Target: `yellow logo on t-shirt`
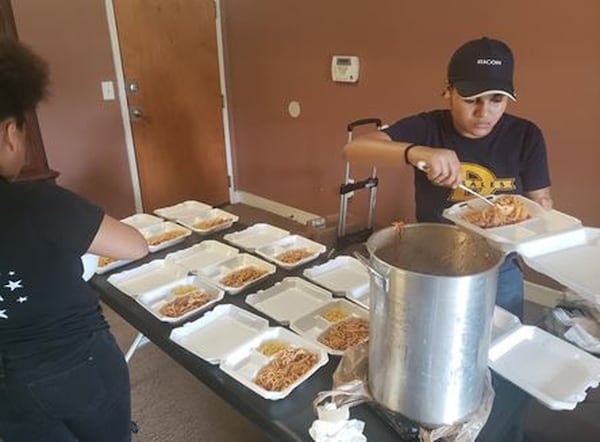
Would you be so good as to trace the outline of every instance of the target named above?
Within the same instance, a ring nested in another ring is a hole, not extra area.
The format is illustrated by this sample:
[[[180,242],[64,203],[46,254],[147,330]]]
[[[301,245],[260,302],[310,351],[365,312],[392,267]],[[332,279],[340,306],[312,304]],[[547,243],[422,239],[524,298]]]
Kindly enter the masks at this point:
[[[491,171],[487,168],[475,163],[461,163],[460,171],[464,185],[484,196],[495,194],[498,190],[503,192],[516,190],[515,178],[499,178]],[[454,202],[460,202],[472,198],[472,195],[460,189],[455,189],[450,194],[449,201]]]

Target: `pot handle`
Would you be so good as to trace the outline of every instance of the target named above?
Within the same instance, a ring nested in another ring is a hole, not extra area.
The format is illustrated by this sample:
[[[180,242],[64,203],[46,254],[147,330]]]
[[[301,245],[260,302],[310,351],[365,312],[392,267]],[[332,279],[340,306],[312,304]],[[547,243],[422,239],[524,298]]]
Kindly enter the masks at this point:
[[[372,266],[370,260],[358,251],[354,251],[353,254],[366,268],[375,281],[375,283],[382,287],[385,293],[388,293],[389,289],[389,279],[387,276],[383,275]]]

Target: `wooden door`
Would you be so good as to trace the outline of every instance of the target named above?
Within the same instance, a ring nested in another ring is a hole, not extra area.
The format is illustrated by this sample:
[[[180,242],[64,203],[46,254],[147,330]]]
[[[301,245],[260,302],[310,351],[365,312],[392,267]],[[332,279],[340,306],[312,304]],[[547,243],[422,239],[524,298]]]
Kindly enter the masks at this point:
[[[223,127],[216,33],[216,14],[214,0],[113,0],[128,99],[143,206],[145,212],[190,199],[197,200],[215,205],[228,201],[228,182]]]

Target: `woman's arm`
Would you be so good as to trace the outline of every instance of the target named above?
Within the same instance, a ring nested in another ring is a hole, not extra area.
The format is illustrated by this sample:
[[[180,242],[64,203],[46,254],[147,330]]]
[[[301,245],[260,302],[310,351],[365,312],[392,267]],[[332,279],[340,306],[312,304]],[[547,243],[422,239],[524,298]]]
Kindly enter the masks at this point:
[[[551,210],[553,207],[553,201],[551,196],[550,187],[540,189],[533,191],[525,192],[525,196],[541,205],[543,207],[548,210]]]
[[[102,256],[119,259],[138,259],[144,256],[148,253],[148,246],[146,240],[138,230],[107,215],[104,215],[102,222],[87,252]]]
[[[405,165],[405,150],[413,143],[392,141],[390,137],[384,132],[376,131],[358,137],[344,146],[343,153],[345,159],[350,162],[366,164],[374,166],[392,166],[397,167]],[[457,187],[461,182],[460,163],[454,151],[442,148],[434,148],[418,145],[410,149],[407,158],[411,165],[416,166],[418,162],[423,162],[427,167],[427,178],[436,185],[452,187]]]

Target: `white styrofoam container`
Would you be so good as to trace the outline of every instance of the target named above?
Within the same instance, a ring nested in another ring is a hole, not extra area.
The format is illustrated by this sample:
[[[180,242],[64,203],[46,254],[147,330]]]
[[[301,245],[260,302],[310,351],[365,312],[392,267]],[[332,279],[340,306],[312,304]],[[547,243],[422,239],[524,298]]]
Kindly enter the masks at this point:
[[[209,311],[195,321],[189,322],[171,331],[170,339],[197,356],[212,364],[217,364],[237,348],[260,333],[268,328],[268,321],[236,306],[229,304],[224,305],[217,305],[213,310]]]
[[[230,227],[239,220],[238,216],[217,208],[213,208],[205,212],[177,218],[176,221],[195,232],[204,235],[226,229]],[[203,228],[196,224],[215,219],[225,220],[223,223],[207,228]]]
[[[180,233],[177,237],[167,240],[155,245],[148,245],[149,250],[151,253],[159,251],[172,246],[181,242],[187,237],[191,235],[191,231],[188,229],[179,225],[169,221],[165,221],[158,224],[151,225],[140,230],[140,231],[144,237],[148,241],[153,237],[163,234],[172,232],[176,232]]]
[[[289,235],[289,232],[285,230],[266,223],[257,223],[242,230],[237,232],[229,233],[223,236],[225,240],[235,245],[250,251],[254,251],[255,249]]]
[[[159,258],[159,260],[155,260],[132,269],[113,274],[108,277],[107,281],[121,291],[126,294],[134,298],[144,293],[168,284],[187,275],[187,269],[174,263]]]
[[[275,263],[281,267],[287,269],[292,269],[315,259],[322,253],[326,251],[326,246],[299,235],[289,235],[282,238],[258,248],[254,251],[259,255]],[[284,253],[296,249],[306,249],[311,255],[292,263],[286,263],[277,258]]]
[[[295,320],[290,323],[290,328],[301,336],[313,342],[322,347],[329,353],[335,355],[342,355],[344,352],[326,346],[318,341],[319,336],[330,327],[340,321],[332,322],[328,321],[323,315],[331,309],[339,310],[347,315],[341,321],[354,317],[369,320],[369,312],[365,309],[345,299],[335,299],[325,304],[305,315]]]
[[[304,270],[303,275],[309,279],[331,291],[335,294],[342,295],[365,308],[369,309],[369,275],[367,270],[363,264],[355,258],[348,256],[337,256],[337,257],[322,264]]]
[[[246,253],[238,254],[231,258],[215,265],[203,268],[198,270],[198,274],[203,276],[209,279],[217,286],[231,294],[236,294],[248,287],[262,280],[277,271],[274,265],[252,255]],[[228,274],[251,266],[262,270],[266,270],[264,274],[257,278],[247,282],[240,286],[236,287],[225,285],[222,281]]]
[[[95,273],[99,274],[103,274],[123,266],[129,264],[133,260],[117,260],[110,263],[104,266],[99,265],[100,256],[92,254],[86,254],[95,257],[96,261]]]
[[[473,198],[464,202],[458,203],[444,210],[443,216],[464,228],[474,232],[494,242],[503,250],[514,250],[517,246],[526,242],[546,237],[581,227],[581,221],[576,218],[556,210],[547,210],[532,200],[520,195],[513,195],[524,204],[531,218],[515,224],[492,228],[482,228],[470,223],[463,219],[464,215],[474,210],[480,210],[487,207],[486,203],[477,198]],[[496,195],[487,198],[493,202],[504,195]]]
[[[220,368],[226,373],[248,388],[266,399],[275,400],[285,398],[298,386],[329,361],[327,353],[322,347],[304,339],[296,334],[284,328],[278,327],[273,327],[262,332],[227,355],[221,363]],[[280,391],[270,391],[258,385],[254,381],[260,369],[270,362],[275,356],[268,357],[257,351],[261,344],[271,340],[280,341],[292,347],[305,349],[317,355],[317,361],[307,372],[286,388]]]
[[[332,294],[324,289],[297,277],[288,277],[268,288],[247,296],[245,302],[275,320],[286,325],[300,317],[316,309],[332,300]]]
[[[600,380],[600,360],[584,351],[536,327],[521,325],[516,316],[497,307],[495,311],[495,320],[500,311],[502,317],[497,326],[501,329],[500,322],[506,329],[497,331],[489,349],[488,358],[489,367],[537,399],[549,408],[555,410],[572,410],[586,397],[588,389],[597,387]]]
[[[134,227],[139,230],[150,226],[164,222],[162,218],[149,214],[143,213],[138,213],[125,218],[120,220],[123,222]]]
[[[184,267],[190,271],[197,271],[200,269],[218,264],[235,256],[239,253],[238,249],[215,240],[205,240],[190,247],[167,254],[165,258],[168,261],[172,261]]]
[[[176,280],[168,284],[140,295],[136,299],[140,304],[158,319],[164,322],[175,323],[181,322],[201,311],[208,309],[224,297],[224,291],[218,288],[199,277],[195,276],[188,276],[183,278]],[[210,297],[210,301],[178,317],[165,316],[160,313],[160,309],[166,304],[176,297],[170,292],[176,288],[185,285],[191,285],[207,293]]]
[[[164,218],[171,220],[175,220],[189,216],[200,215],[212,209],[212,206],[204,203],[193,200],[189,200],[170,206],[161,208],[154,210],[154,213]]]
[[[582,228],[519,245],[517,251],[522,257],[527,265],[533,269],[550,277],[568,287],[576,293],[595,303],[600,303],[600,278],[598,274],[600,267],[600,229],[584,227]]]

